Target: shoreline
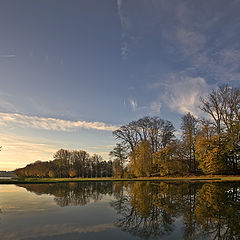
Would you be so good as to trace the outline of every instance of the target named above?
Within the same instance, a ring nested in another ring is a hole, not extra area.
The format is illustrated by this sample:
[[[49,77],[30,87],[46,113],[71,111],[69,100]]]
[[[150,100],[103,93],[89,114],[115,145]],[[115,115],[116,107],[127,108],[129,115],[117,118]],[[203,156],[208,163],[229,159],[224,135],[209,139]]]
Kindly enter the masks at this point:
[[[213,176],[209,175],[211,176],[200,176],[178,177],[153,177],[131,178],[36,178],[14,179],[0,179],[0,184],[27,184],[56,183],[77,182],[108,182],[110,181],[115,182],[120,181],[124,182],[129,181],[129,182],[140,181],[144,181],[165,182],[194,182],[198,181],[215,182],[229,182],[233,181],[236,182],[240,181],[240,176],[218,176],[220,175]]]

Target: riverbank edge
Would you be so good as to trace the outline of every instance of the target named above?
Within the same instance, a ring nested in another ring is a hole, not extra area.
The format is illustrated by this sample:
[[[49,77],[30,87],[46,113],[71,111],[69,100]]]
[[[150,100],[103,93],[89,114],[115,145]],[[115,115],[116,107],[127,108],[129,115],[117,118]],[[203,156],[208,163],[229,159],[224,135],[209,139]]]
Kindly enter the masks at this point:
[[[13,179],[9,180],[0,179],[0,184],[30,184],[49,183],[55,183],[76,182],[106,182],[113,181],[111,182],[122,181],[145,181],[166,182],[193,182],[197,181],[216,182],[230,182],[228,181],[240,182],[240,176],[221,176],[217,175],[219,176],[200,176],[192,177],[194,176],[188,177],[155,177],[149,178],[151,177],[139,178],[35,178]]]

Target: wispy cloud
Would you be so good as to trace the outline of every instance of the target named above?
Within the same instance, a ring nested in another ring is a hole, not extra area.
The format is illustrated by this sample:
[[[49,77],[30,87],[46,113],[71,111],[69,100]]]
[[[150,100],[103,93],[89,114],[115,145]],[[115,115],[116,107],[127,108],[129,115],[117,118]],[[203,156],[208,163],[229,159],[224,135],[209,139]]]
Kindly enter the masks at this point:
[[[156,102],[152,102],[150,106],[150,115],[155,115],[160,113],[161,112],[161,108],[162,106],[161,102],[154,101]]]
[[[157,82],[150,87],[157,88],[159,92],[159,98],[173,111],[175,111],[181,114],[185,114],[185,113],[189,112],[197,116],[200,114],[199,104],[200,96],[203,96],[209,92],[209,86],[204,78],[196,77],[194,78],[183,74],[181,75],[176,75],[172,74],[166,81]]]
[[[133,99],[129,99],[129,102],[131,107],[134,112],[136,111],[138,106],[137,101]]]
[[[204,48],[206,41],[205,36],[195,31],[192,31],[187,29],[183,27],[179,27],[181,28],[177,29],[176,35],[179,45],[180,49],[184,55],[190,57],[198,53]]]
[[[106,145],[92,146],[88,147],[88,149],[92,149],[99,150],[99,149],[104,150],[111,149],[115,146],[111,144],[112,145]]]
[[[236,1],[230,1],[227,9],[222,10],[225,5],[224,1],[219,1],[217,6],[215,1],[211,2],[195,2],[193,5],[191,0],[181,1],[174,0],[164,2],[164,5],[157,4],[156,8],[159,9],[159,19],[168,23],[161,26],[158,31],[162,38],[167,41],[166,47],[167,53],[176,58],[177,68],[174,66],[168,70],[157,73],[159,79],[150,87],[157,89],[158,93],[156,97],[161,102],[173,111],[183,114],[187,112],[197,115],[202,114],[198,107],[200,103],[198,98],[206,94],[213,88],[224,83],[235,84],[239,85],[240,73],[240,44],[239,39],[240,19],[237,8]],[[205,11],[201,11],[204,7]]]
[[[122,57],[126,57],[128,54],[128,46],[126,42],[123,42],[122,44],[121,51],[121,55]]]
[[[122,42],[121,51],[121,56],[124,58],[126,58],[129,53],[129,44],[128,42],[130,37],[129,33],[132,26],[130,19],[127,14],[125,10],[124,9],[124,1],[122,0],[118,0],[116,1],[118,13],[120,19],[121,27],[121,38]]]
[[[159,101],[154,101],[149,104],[143,105],[139,105],[135,99],[131,98],[128,99],[129,103],[129,104],[133,112],[137,112],[142,114],[145,115],[156,115],[160,113],[161,111],[162,103]]]
[[[87,152],[91,155],[96,154],[101,155],[105,160],[109,159],[109,153],[114,147],[114,145],[110,144],[112,145],[103,145],[93,146],[87,147],[85,148]]]
[[[117,4],[118,14],[120,18],[121,26],[123,31],[122,32],[122,37],[125,37],[126,31],[129,31],[130,30],[132,25],[130,20],[126,13],[125,14],[124,7],[124,1],[122,0],[117,0]]]
[[[240,68],[238,64],[240,60],[239,41],[238,31],[240,27],[239,20],[240,20],[239,15],[234,9],[236,9],[236,1],[229,1],[228,8],[224,11],[222,11],[222,0],[218,7],[210,11],[210,6],[215,3],[204,3],[190,4],[190,0],[183,2],[177,2],[177,4],[169,3],[169,4],[175,13],[176,22],[175,26],[170,27],[165,36],[167,37],[168,41],[172,43],[175,48],[180,51],[181,57],[186,67],[184,71],[193,76],[197,75],[206,79],[210,79],[220,83],[232,81],[238,81],[240,77]],[[198,11],[198,7],[204,7],[206,8],[206,12]],[[216,29],[222,29],[220,30],[216,32]]]
[[[15,58],[18,57],[14,54],[0,54],[0,58]]]
[[[0,110],[5,111],[10,111],[14,112],[18,110],[17,109],[15,105],[4,99],[0,97]]]
[[[118,127],[113,125],[107,124],[103,122],[95,122],[79,121],[75,121],[65,120],[54,118],[47,118],[35,116],[31,116],[15,113],[0,113],[0,125],[6,125],[4,126],[12,125],[25,128],[32,128],[48,130],[63,131],[71,131],[76,130],[81,128],[97,130],[106,131],[113,131],[117,129]]]

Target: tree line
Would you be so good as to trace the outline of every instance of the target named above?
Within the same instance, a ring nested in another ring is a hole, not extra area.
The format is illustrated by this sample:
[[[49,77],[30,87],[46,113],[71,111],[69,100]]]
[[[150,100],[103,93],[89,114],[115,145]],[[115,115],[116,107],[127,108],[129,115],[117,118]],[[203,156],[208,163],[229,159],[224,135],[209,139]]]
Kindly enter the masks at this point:
[[[90,154],[85,151],[81,150],[70,150],[60,149],[53,156],[54,160],[45,162],[37,161],[35,163],[29,164],[25,167],[14,170],[16,175],[22,177],[52,177],[52,178],[56,177],[60,178],[67,177],[80,177],[84,178],[86,177],[90,178],[97,177],[112,177],[112,171],[113,167],[112,165],[112,161],[104,161],[100,155],[94,154],[91,157]]]
[[[105,162],[100,155],[95,154],[91,156],[85,151],[81,150],[67,150],[61,149],[54,154],[54,161],[42,162],[38,161],[14,172],[19,176],[34,177],[134,177],[148,177],[157,176],[201,174],[239,174],[240,152],[240,89],[235,88],[225,85],[211,92],[208,96],[200,98],[200,108],[204,117],[199,118],[189,112],[182,117],[181,122],[181,136],[176,136],[176,129],[170,121],[162,119],[158,117],[151,117],[147,116],[123,125],[112,133],[117,142],[113,150],[109,152],[110,160]]]
[[[196,174],[239,174],[240,146],[240,90],[226,85],[212,91],[206,98],[200,97],[201,104],[199,107],[205,117],[199,118],[190,113],[185,114],[182,118],[181,127],[181,138],[175,136],[176,130],[170,121],[164,120],[158,117],[144,117],[138,120],[122,126],[113,132],[113,135],[118,142],[115,148],[110,154],[115,157],[114,161],[118,163],[119,175],[124,176],[141,177]]]

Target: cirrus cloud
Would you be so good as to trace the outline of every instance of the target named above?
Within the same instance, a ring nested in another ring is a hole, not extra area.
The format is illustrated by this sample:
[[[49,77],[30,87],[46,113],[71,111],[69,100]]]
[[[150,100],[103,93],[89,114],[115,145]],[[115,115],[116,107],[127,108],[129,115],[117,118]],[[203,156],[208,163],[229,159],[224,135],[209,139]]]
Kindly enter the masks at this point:
[[[157,82],[151,85],[150,88],[154,88],[159,90],[159,98],[173,111],[183,114],[189,112],[194,115],[198,117],[201,113],[199,108],[200,102],[200,96],[205,96],[209,90],[209,86],[204,78],[198,77],[191,77],[184,74],[178,76],[173,74],[168,77],[167,81]]]
[[[117,129],[118,127],[113,125],[107,124],[103,122],[97,122],[99,121],[94,122],[82,121],[73,121],[54,118],[48,118],[36,116],[30,116],[17,113],[0,113],[0,125],[5,125],[3,126],[11,125],[15,125],[19,127],[28,128],[42,129],[46,130],[65,131],[71,131],[76,130],[81,128],[97,130],[106,131],[113,131]]]

